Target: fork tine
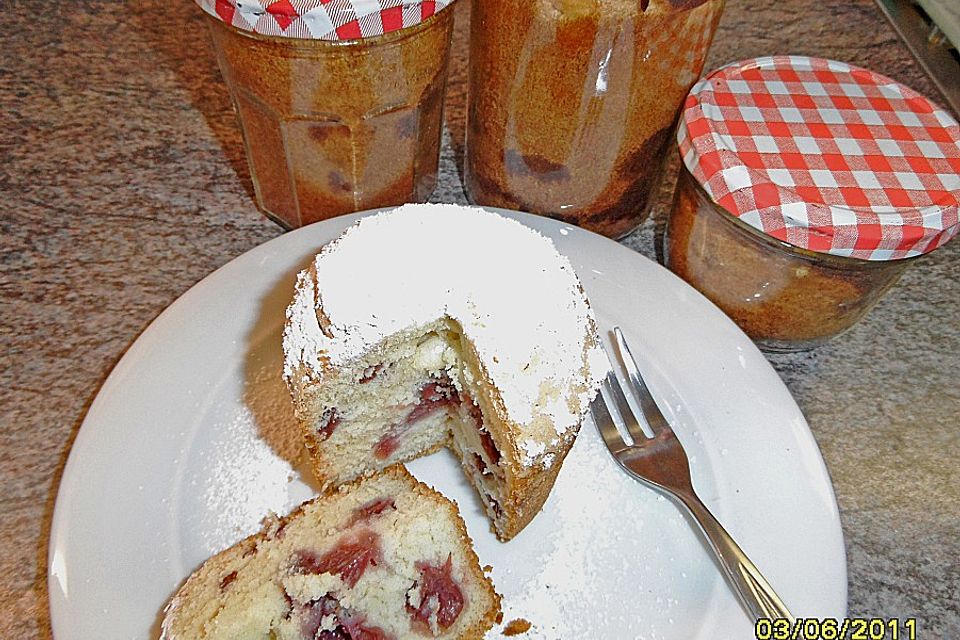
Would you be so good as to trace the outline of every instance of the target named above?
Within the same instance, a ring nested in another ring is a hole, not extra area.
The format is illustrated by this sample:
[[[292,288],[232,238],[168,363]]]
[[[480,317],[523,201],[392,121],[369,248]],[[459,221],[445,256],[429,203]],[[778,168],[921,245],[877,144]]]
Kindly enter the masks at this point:
[[[615,338],[620,357],[627,371],[631,391],[637,399],[649,427],[655,435],[665,431],[672,431],[671,427],[658,406],[640,373],[634,358],[619,327],[614,327]]]
[[[608,373],[605,382],[617,410],[623,421],[627,431],[632,439],[634,443],[641,443],[648,438],[629,404],[619,380],[612,369]]]
[[[627,446],[616,427],[615,423],[609,410],[605,397],[599,392],[590,406],[590,412],[593,419],[600,432],[603,439],[611,452],[617,451]]]

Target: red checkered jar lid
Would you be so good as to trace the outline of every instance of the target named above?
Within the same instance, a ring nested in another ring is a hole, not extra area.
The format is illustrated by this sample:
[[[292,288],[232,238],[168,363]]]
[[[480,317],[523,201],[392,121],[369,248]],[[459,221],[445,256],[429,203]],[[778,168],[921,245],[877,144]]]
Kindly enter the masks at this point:
[[[371,37],[381,35],[419,24],[451,4],[454,0],[195,0],[205,12],[239,29],[269,36],[340,41]]]
[[[714,201],[733,216],[768,235],[804,249],[865,260],[893,260],[924,254],[944,244],[960,231],[960,126],[943,109],[905,86],[876,73],[840,62],[797,56],[776,56],[748,60],[721,67],[697,83],[687,98],[677,134],[682,161]]]

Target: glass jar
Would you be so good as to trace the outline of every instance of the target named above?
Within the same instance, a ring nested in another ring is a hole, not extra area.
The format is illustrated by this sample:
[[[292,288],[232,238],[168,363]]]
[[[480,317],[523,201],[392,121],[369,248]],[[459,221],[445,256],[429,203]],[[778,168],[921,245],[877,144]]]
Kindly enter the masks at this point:
[[[671,134],[684,96],[699,76],[724,4],[722,0],[473,0],[471,21],[470,90],[464,181],[469,198],[475,203],[548,215],[612,237],[623,237],[647,217],[671,143]]]
[[[682,166],[665,238],[665,255],[668,268],[696,288],[728,315],[764,350],[776,352],[798,351],[816,347],[847,330],[864,316],[917,258],[882,261],[863,260],[807,250],[769,236],[733,216],[713,201],[689,170]]]
[[[288,229],[353,211],[427,200],[436,184],[443,102],[454,12],[442,11],[416,25],[374,37],[341,41],[269,36],[238,29],[207,13],[218,61],[239,117],[258,204],[267,215]]]
[[[766,351],[794,351],[817,347],[857,323],[918,257],[936,249],[960,233],[960,126],[946,111],[908,87],[875,72],[839,61],[801,56],[774,55],[733,62],[707,74],[688,94],[677,131],[677,143],[683,166],[667,230],[665,253],[668,267],[711,299]]]

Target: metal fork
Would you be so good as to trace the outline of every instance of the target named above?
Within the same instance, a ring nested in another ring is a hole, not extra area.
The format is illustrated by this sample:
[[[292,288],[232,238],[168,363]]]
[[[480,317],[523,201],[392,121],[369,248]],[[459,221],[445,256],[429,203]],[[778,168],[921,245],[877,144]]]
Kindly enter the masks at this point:
[[[792,615],[757,568],[697,496],[692,486],[687,456],[680,442],[660,410],[645,383],[619,327],[614,327],[617,350],[628,373],[630,390],[636,398],[654,437],[648,438],[630,407],[621,385],[612,368],[602,385],[614,406],[609,407],[601,394],[591,404],[591,414],[609,450],[620,465],[634,478],[664,493],[688,511],[697,522],[715,554],[729,583],[752,618],[785,618],[793,622]],[[624,441],[611,415],[611,409],[619,414],[634,443],[630,444]]]

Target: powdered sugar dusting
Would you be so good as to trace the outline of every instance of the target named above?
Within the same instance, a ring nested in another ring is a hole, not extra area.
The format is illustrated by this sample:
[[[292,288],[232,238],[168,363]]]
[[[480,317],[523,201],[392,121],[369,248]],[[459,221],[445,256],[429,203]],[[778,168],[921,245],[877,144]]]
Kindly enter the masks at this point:
[[[663,566],[676,565],[668,580],[676,580],[676,575],[690,569],[686,558],[675,552],[682,541],[696,539],[679,513],[657,494],[628,477],[615,463],[590,424],[571,450],[543,512],[521,536],[531,536],[535,542],[518,539],[526,553],[533,546],[537,552],[513,563],[502,558],[504,551],[517,555],[522,551],[497,546],[493,562],[495,584],[502,590],[503,622],[521,618],[531,621],[533,627],[521,637],[527,640],[553,640],[573,638],[662,638],[670,635],[668,627],[680,603],[660,574]],[[656,603],[657,618],[637,619],[638,597]],[[486,635],[490,639],[503,637],[504,628],[495,628]],[[650,590],[653,583],[663,592]],[[632,634],[619,635],[628,628]]]
[[[297,469],[303,450],[302,440],[294,418],[289,393],[280,376],[280,354],[275,339],[266,339],[249,355],[242,387],[229,385],[223,391],[235,400],[227,404],[232,409],[217,414],[221,417],[207,428],[217,436],[210,443],[212,453],[189,482],[192,491],[198,491],[198,511],[203,514],[204,522],[198,529],[203,535],[203,544],[209,553],[215,552],[260,529],[262,519],[270,512],[282,514],[312,495],[312,489],[300,481]]]
[[[290,379],[301,367],[318,375],[322,375],[322,367],[319,355],[324,352],[327,340],[320,328],[315,305],[317,298],[315,283],[310,269],[299,272],[292,303],[287,307],[286,314],[287,320],[283,337],[284,365],[284,377]]]
[[[339,367],[359,357],[388,335],[429,324],[444,315],[457,322],[477,350],[492,383],[499,389],[508,416],[523,429],[519,439],[526,464],[534,464],[549,445],[577,426],[597,388],[606,366],[598,345],[593,317],[572,267],[547,238],[517,222],[483,210],[452,205],[406,205],[394,211],[362,219],[317,256],[311,268],[300,274],[284,337],[285,376],[323,377],[325,363]]]
[[[294,473],[290,463],[278,455],[258,433],[253,414],[247,407],[242,407],[230,423],[220,428],[226,439],[221,446],[217,446],[218,454],[209,461],[212,466],[208,476],[212,482],[203,489],[206,512],[214,515],[203,529],[208,547],[213,551],[219,551],[226,540],[237,540],[259,529],[260,521],[267,512],[285,513],[290,507],[289,485]]]
[[[624,497],[622,478],[615,473],[598,473],[597,461],[602,453],[591,439],[581,438],[566,460],[550,498],[549,511],[556,520],[543,544],[541,556],[530,563],[537,568],[534,574],[521,581],[498,581],[498,585],[508,582],[519,587],[515,593],[503,593],[504,620],[526,618],[534,625],[524,638],[584,638],[597,637],[589,617],[570,613],[602,607],[602,599],[610,597],[605,591],[591,593],[590,586],[597,582],[598,562],[606,569],[609,550],[617,545],[613,531],[583,516],[590,511],[587,503],[601,496],[604,501],[617,496]],[[597,450],[588,453],[587,448]],[[607,582],[605,575],[600,581]]]

